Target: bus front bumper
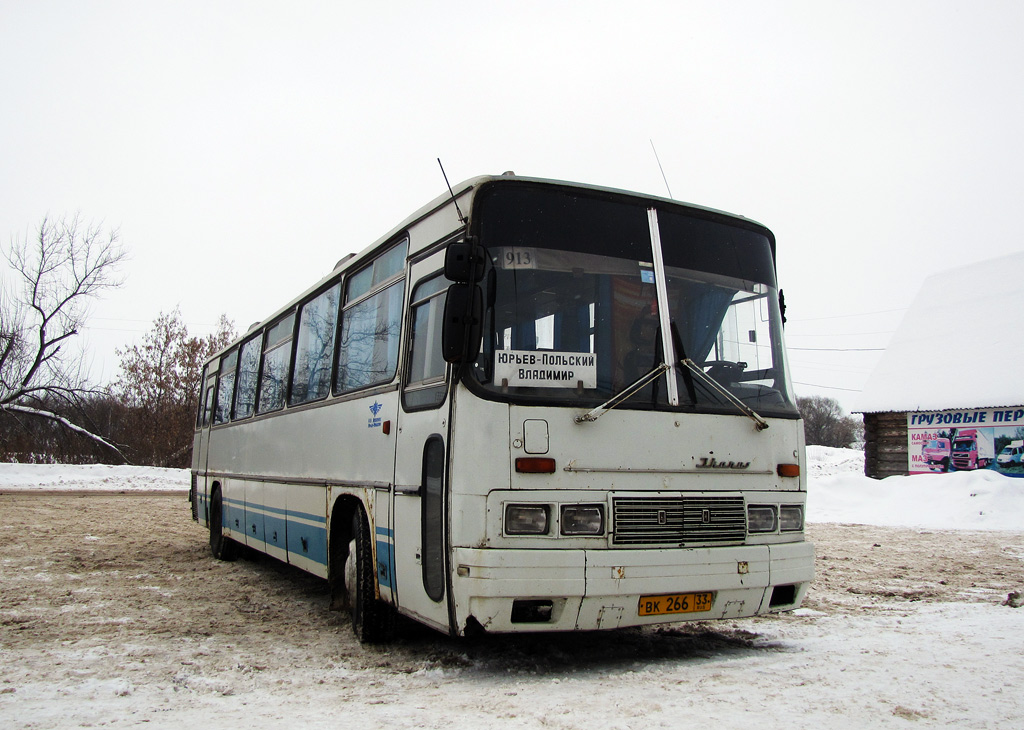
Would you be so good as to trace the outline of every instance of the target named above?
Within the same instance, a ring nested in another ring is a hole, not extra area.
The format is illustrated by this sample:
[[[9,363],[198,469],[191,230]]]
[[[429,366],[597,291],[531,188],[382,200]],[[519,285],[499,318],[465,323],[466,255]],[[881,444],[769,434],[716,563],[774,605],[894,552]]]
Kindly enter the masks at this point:
[[[455,548],[453,590],[459,634],[475,624],[490,632],[516,632],[594,630],[681,621],[746,617],[799,607],[814,575],[814,550],[812,542],[797,542],[784,544],[683,549],[609,550],[520,550]],[[700,608],[694,611],[641,615],[654,604],[663,610]]]

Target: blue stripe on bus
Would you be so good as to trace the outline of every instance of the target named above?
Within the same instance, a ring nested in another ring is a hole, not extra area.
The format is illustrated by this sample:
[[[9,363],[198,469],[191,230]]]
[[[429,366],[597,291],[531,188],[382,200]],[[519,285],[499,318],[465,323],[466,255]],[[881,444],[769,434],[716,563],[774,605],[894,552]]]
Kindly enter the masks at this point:
[[[224,527],[266,544],[287,550],[290,556],[301,557],[322,565],[327,566],[327,536],[325,516],[267,506],[232,498],[223,498],[222,523]],[[309,525],[298,520],[307,520],[319,524]]]
[[[302,512],[294,510],[290,510],[262,505],[254,505],[253,508],[257,508],[262,510],[268,514],[275,514],[290,517],[298,517],[323,524],[327,521],[325,516]]]
[[[266,545],[276,547],[282,550],[286,548],[286,536],[287,532],[286,525],[286,520],[278,517],[273,517],[268,515],[264,519],[264,534]]]
[[[377,526],[375,529],[377,535],[380,535],[392,539],[394,538],[394,531],[390,528]]]
[[[381,540],[376,541],[377,555],[377,576],[380,587],[393,588],[393,571],[394,561],[392,549],[392,545],[388,542]]]
[[[239,509],[260,510],[266,513],[271,513],[288,517],[296,517],[320,523],[326,525],[327,520],[326,516],[264,505],[253,503],[246,503],[244,500],[232,498],[224,498],[225,512],[229,506],[234,507]]]
[[[327,566],[327,536],[326,529],[322,527],[315,527],[289,521],[287,532],[287,543],[289,555],[299,556],[323,565]]]

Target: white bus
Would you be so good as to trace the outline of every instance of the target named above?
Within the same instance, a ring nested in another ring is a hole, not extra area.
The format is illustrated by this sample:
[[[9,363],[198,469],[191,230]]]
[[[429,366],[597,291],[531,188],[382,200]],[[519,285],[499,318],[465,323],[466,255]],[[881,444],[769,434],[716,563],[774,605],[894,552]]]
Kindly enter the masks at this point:
[[[687,620],[746,617],[798,607],[813,576],[813,546],[804,537],[806,482],[803,431],[787,374],[773,235],[766,227],[741,217],[637,193],[506,175],[471,179],[429,204],[213,357],[206,365],[193,451],[192,516],[208,529],[213,555],[231,560],[243,544],[327,579],[334,608],[349,603],[358,639],[375,643],[391,637],[398,613],[447,633],[594,630]]]

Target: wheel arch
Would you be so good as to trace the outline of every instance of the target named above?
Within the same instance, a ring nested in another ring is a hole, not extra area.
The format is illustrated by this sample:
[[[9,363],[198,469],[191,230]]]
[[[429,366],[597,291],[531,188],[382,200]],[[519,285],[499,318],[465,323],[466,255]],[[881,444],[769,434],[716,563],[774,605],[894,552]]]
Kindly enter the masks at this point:
[[[350,493],[342,493],[335,498],[330,511],[328,527],[328,543],[327,547],[328,563],[328,580],[331,592],[331,610],[341,610],[347,602],[347,592],[344,579],[345,564],[348,558],[350,542],[354,539],[353,520],[356,514],[368,512],[360,498]]]

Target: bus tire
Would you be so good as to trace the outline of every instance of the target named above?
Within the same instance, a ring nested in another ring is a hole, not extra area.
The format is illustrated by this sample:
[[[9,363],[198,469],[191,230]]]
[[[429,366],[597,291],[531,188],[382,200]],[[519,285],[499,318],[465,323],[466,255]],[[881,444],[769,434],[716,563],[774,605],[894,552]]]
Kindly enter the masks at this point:
[[[353,631],[360,643],[387,643],[394,637],[396,621],[395,611],[391,607],[376,598],[376,576],[369,525],[363,511],[359,508],[353,518],[353,537],[345,567],[345,580],[348,591]]]
[[[223,506],[220,488],[216,487],[211,496],[209,527],[210,534],[209,541],[212,555],[218,560],[227,561],[234,561],[238,556],[238,543],[223,534]]]

